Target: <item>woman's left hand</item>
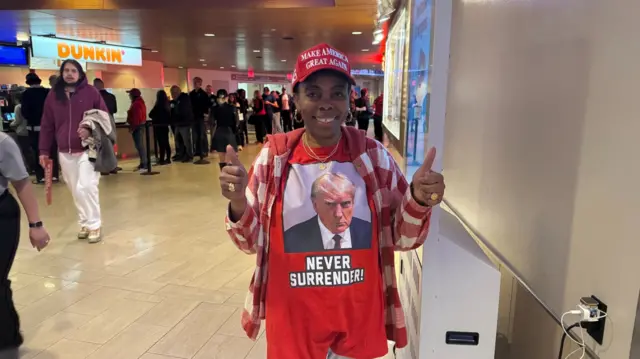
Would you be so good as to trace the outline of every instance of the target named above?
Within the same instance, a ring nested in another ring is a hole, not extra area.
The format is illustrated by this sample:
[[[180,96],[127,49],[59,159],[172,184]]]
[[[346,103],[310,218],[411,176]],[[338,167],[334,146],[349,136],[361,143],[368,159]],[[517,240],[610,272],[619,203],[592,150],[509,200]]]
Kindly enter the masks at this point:
[[[80,127],[77,131],[79,136],[81,140],[86,140],[91,135],[90,130],[84,127]]]
[[[445,187],[443,175],[431,170],[435,159],[436,153],[435,147],[432,147],[428,152],[426,157],[421,167],[416,172],[413,177],[411,184],[411,192],[414,199],[421,204],[431,207],[440,203],[443,198]]]

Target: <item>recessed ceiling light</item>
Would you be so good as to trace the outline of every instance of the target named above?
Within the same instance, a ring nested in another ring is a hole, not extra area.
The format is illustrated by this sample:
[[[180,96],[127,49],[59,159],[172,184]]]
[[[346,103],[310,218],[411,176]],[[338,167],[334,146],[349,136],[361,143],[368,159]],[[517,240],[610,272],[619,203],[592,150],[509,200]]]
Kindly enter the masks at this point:
[[[232,68],[236,68],[236,66],[235,65],[231,65]]]
[[[281,62],[287,62],[287,60],[286,59],[282,59]]]
[[[224,67],[220,67],[220,69],[224,69]]]
[[[274,32],[277,30],[274,28],[272,28],[271,31]]]
[[[183,69],[183,66],[178,66],[179,69]]]
[[[207,65],[206,63],[201,65],[204,67],[208,66]]]
[[[205,59],[199,59],[200,62],[205,62]]]
[[[360,35],[363,33],[359,31],[355,31],[351,33],[353,34],[351,35]]]
[[[151,50],[152,53],[157,53],[160,51],[156,50]]]
[[[255,53],[259,53],[262,51],[260,50],[256,50],[258,49],[252,51]]]
[[[213,37],[216,35],[212,33],[205,33],[204,36],[209,37]]]
[[[368,49],[362,49],[363,52],[367,52],[370,50]]]

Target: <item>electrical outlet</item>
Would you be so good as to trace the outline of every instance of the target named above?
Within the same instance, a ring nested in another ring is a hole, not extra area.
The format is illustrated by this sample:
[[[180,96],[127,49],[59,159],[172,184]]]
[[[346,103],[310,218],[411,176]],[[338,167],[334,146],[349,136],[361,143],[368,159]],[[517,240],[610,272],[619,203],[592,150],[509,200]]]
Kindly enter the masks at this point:
[[[606,317],[600,319],[596,322],[588,323],[583,324],[587,332],[598,344],[602,345],[603,343],[604,333],[606,321]],[[606,304],[593,295],[590,297],[595,300],[598,304],[598,309],[602,312],[606,313],[608,308]]]

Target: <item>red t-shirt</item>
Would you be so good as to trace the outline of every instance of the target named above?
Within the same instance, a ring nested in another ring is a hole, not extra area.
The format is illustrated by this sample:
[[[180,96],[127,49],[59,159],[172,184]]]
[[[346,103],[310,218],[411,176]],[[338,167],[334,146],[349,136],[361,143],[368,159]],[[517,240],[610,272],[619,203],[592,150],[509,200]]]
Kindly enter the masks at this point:
[[[323,164],[309,155],[310,148],[305,148],[302,141],[296,146],[288,162],[282,182],[281,195],[276,198],[270,225],[269,272],[267,284],[266,315],[268,358],[287,359],[325,359],[329,348],[338,355],[359,359],[383,357],[387,352],[383,294],[378,239],[378,222],[372,197],[366,190],[366,185],[351,162],[349,154],[345,152],[342,140],[333,156]],[[316,157],[326,158],[335,147],[311,149]]]

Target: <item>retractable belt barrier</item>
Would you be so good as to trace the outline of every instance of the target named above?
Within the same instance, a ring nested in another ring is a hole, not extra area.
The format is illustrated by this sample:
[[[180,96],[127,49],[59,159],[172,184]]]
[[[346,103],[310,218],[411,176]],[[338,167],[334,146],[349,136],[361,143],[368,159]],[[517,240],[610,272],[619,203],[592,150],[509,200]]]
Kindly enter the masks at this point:
[[[146,121],[144,125],[145,127],[145,145],[147,165],[147,171],[139,174],[144,175],[156,175],[160,173],[152,170],[151,155],[150,133],[149,132],[151,128],[156,127],[168,127],[177,126],[174,124],[153,124],[152,121]],[[179,126],[193,126],[201,123],[197,121],[191,121],[193,122],[180,123]],[[125,128],[130,129],[130,125],[127,123],[117,123],[115,128]],[[209,161],[202,158],[199,160],[194,162],[194,164],[209,164]],[[154,152],[157,153],[157,144],[154,140]],[[206,147],[203,151],[209,151]]]

